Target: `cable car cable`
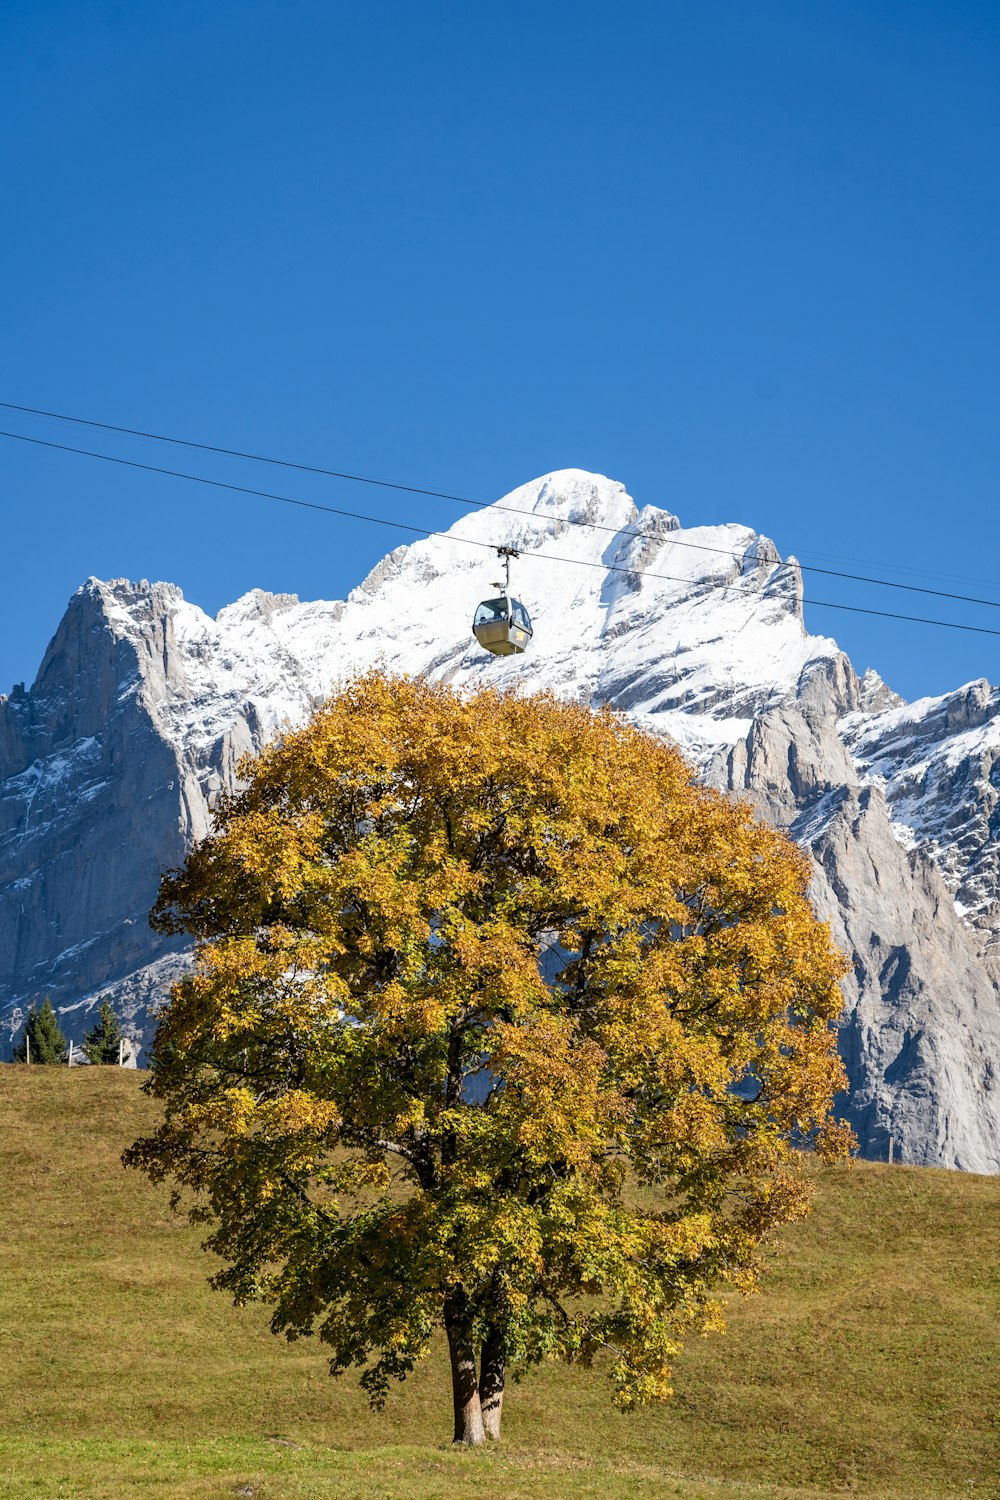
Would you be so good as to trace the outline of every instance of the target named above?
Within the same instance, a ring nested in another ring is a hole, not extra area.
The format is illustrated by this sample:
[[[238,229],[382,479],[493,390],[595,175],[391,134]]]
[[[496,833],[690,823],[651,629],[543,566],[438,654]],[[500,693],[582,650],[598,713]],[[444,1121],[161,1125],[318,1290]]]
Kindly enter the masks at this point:
[[[0,408],[158,442],[290,469],[302,472],[442,499],[473,506],[488,507],[493,502],[473,499],[432,489],[350,473],[279,458],[224,447],[74,416],[0,401]]]
[[[31,415],[223,456],[290,469],[299,472],[439,499],[472,507],[530,516],[536,513],[493,502],[403,483],[378,479],[353,473],[147,431],[51,411],[0,401],[0,408]],[[1000,609],[1000,601],[799,562],[802,571],[909,592]],[[644,537],[644,532],[562,517],[566,524],[615,535]],[[731,549],[667,538],[663,540],[671,546],[734,557]]]
[[[107,462],[120,466],[179,479],[231,492],[265,499],[406,532],[424,538],[439,538],[496,552],[497,543],[455,536],[449,533],[280,494],[81,448],[23,434],[0,430],[0,437],[44,448]],[[811,598],[802,601],[811,606],[910,622],[992,636],[1000,636],[1000,630]],[[557,555],[525,552],[524,557],[631,575],[637,573],[635,568]],[[698,580],[648,570],[643,577],[685,584],[696,584]],[[708,584],[705,591],[735,594],[745,599],[745,591],[723,584]],[[763,598],[763,588],[757,591]],[[774,566],[791,566],[786,563]]]

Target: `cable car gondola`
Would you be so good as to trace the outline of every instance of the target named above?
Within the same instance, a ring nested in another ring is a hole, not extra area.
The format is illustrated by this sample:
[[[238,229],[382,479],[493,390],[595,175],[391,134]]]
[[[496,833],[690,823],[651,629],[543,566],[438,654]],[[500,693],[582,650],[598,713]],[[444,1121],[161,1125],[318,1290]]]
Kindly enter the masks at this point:
[[[505,583],[495,585],[504,592],[498,597],[482,601],[476,610],[473,622],[473,632],[480,645],[493,654],[506,655],[523,653],[533,634],[530,618],[523,604],[510,594],[510,560],[520,555],[515,548],[499,547],[496,552],[505,562],[506,576]]]

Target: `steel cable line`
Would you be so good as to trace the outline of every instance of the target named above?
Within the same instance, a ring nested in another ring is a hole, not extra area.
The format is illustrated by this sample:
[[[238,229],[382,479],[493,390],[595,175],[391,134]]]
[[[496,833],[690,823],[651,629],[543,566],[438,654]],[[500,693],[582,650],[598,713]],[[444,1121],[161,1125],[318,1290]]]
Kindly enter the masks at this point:
[[[405,532],[424,538],[438,538],[495,552],[498,544],[455,536],[450,533],[293,497],[186,472],[0,429],[0,437],[56,451],[82,456],[141,471],[178,479],[226,491],[326,513]],[[1000,637],[1000,630],[811,598],[802,600],[812,606]],[[638,569],[560,555],[523,552],[525,558],[585,567],[634,576]],[[697,586],[698,580],[644,570],[643,577]],[[731,585],[707,583],[702,592],[736,594],[745,599],[746,592]],[[643,537],[649,533],[624,531],[619,534]],[[530,512],[516,511],[517,514],[534,515]],[[786,563],[773,566],[792,566]]]
[[[530,515],[535,513],[502,504],[422,487],[360,475],[348,472],[147,431],[51,411],[0,401],[0,408],[17,412],[227,457],[289,469],[299,472],[439,499],[481,509],[488,508],[513,514]],[[1000,601],[799,562],[801,571],[919,594],[1000,609]],[[614,535],[644,536],[642,532],[608,526],[601,523],[562,518],[567,524]],[[729,549],[667,538],[665,542],[672,546],[729,556],[733,555]]]
[[[405,484],[264,455],[131,428],[90,419],[0,401],[0,408],[88,427],[224,456],[232,457],[337,479],[452,501],[473,506],[488,507],[491,502]]]

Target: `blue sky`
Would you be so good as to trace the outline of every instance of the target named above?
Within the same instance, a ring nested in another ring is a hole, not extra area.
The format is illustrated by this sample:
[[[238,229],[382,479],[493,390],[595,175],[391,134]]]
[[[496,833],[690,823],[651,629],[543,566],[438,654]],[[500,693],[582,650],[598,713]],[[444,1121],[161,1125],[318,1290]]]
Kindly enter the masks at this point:
[[[552,468],[579,465],[621,478],[639,501],[666,504],[687,523],[743,520],[803,558],[999,599],[1000,358],[1000,8],[983,2],[612,3],[259,0],[125,4],[8,0],[0,9],[0,398],[489,498]],[[255,585],[312,597],[342,597],[395,540],[384,532],[0,441],[3,590],[0,600],[0,689],[32,676],[69,595],[87,575],[170,578],[211,611]],[[1000,639],[814,610],[806,618],[910,697],[999,673]],[[819,597],[1000,627],[1000,611],[818,579],[806,588]],[[295,479],[288,492],[436,526],[450,524],[462,507]],[[0,427],[73,442],[51,423],[6,416]],[[270,488],[273,475],[195,461],[203,471]],[[142,444],[121,440],[107,450],[145,458]]]

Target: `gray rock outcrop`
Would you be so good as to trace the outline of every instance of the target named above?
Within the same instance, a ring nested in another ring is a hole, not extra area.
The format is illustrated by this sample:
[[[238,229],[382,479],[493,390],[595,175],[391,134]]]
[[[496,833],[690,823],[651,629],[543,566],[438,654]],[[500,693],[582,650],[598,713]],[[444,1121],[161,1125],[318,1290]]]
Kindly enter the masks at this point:
[[[844,657],[838,674],[820,674],[804,684],[798,700],[762,714],[743,743],[711,769],[710,780],[751,797],[767,820],[785,829],[814,859],[813,900],[819,914],[829,920],[835,941],[852,959],[852,970],[843,983],[846,1001],[839,1044],[852,1085],[845,1108],[866,1155],[886,1159],[891,1137],[897,1158],[921,1165],[945,1164],[974,1171],[1000,1171],[1000,1089],[997,1085],[997,1060],[1000,1056],[1000,1003],[994,978],[981,961],[977,933],[961,919],[939,868],[922,848],[905,849],[895,834],[881,786],[863,783],[836,729],[843,706],[857,701],[859,686]]]

